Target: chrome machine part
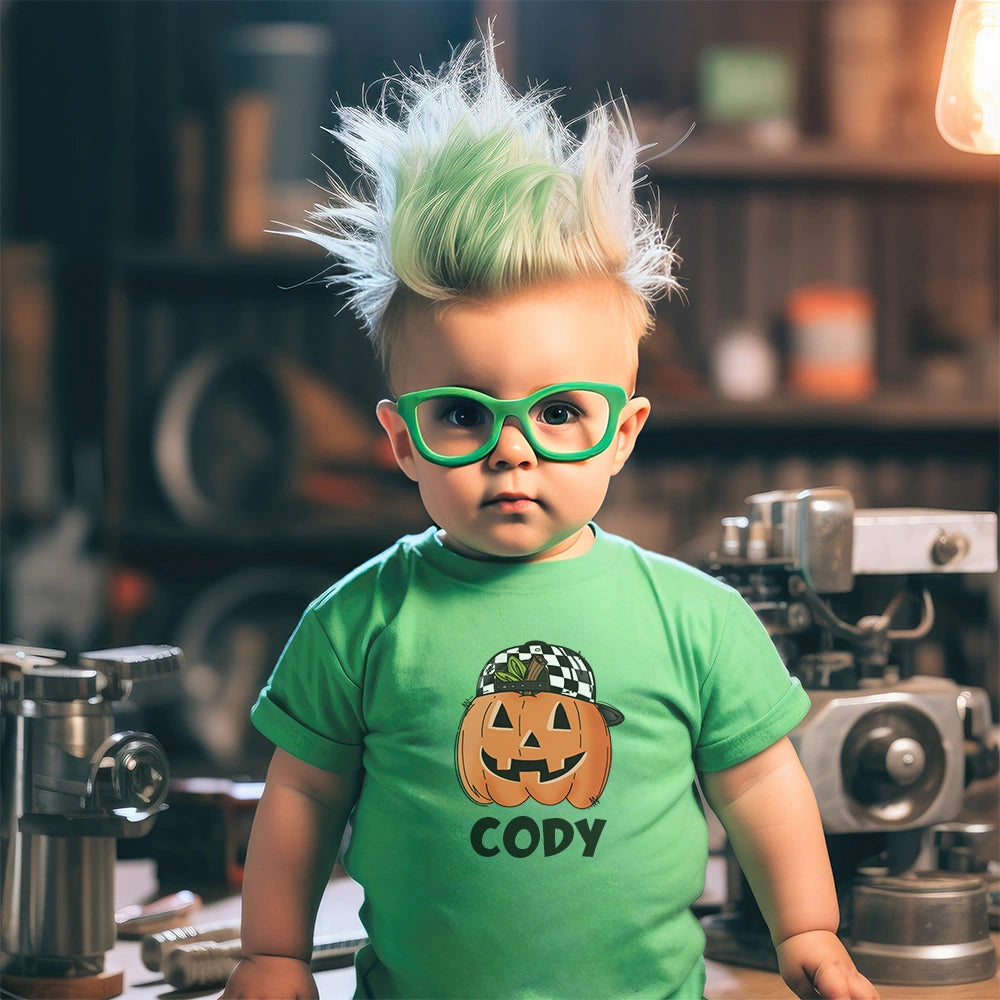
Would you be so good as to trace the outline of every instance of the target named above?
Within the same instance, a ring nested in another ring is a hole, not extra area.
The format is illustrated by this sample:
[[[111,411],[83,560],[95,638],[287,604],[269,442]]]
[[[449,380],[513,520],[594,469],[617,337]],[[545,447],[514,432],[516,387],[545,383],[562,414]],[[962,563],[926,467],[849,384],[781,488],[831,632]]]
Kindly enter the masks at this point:
[[[112,701],[126,693],[132,681],[176,672],[181,662],[180,650],[172,646],[147,646],[94,652],[80,657],[76,667],[60,663],[53,657],[14,647],[0,647],[4,689],[2,765],[3,769],[2,964],[3,978],[24,995],[53,995],[53,981],[88,978],[88,996],[97,985],[110,997],[121,991],[121,979],[104,975],[104,953],[115,945],[114,892],[115,838],[140,836],[149,830],[166,794],[169,768],[162,746],[149,734],[114,731]]]
[[[957,702],[962,689],[947,679],[920,677],[874,687],[844,691],[811,691],[812,709],[790,736],[817,796],[825,832],[829,833],[908,830],[953,819],[961,807],[964,788],[964,736]]]
[[[99,808],[124,817],[141,814],[152,814],[159,810],[168,790],[169,773],[163,748],[150,734],[114,733],[98,750],[93,757],[88,793]]]
[[[813,591],[824,594],[846,593],[854,589],[854,576],[957,573],[992,573],[997,571],[997,515],[993,512],[960,511],[913,508],[856,509],[850,492],[840,487],[823,487],[796,492],[779,490],[747,497],[749,516],[741,534],[738,518],[723,518],[722,561],[768,562],[801,573]]]
[[[81,653],[78,659],[80,667],[97,670],[105,677],[111,688],[110,700],[114,701],[127,696],[133,682],[156,679],[176,673],[180,670],[182,659],[181,651],[175,646],[141,645]]]
[[[795,597],[807,611],[810,622],[818,625],[834,638],[844,640],[851,648],[852,660],[862,677],[881,676],[888,666],[892,643],[900,641],[916,641],[928,635],[934,623],[935,615],[932,598],[925,588],[921,593],[920,621],[913,627],[902,629],[890,628],[903,602],[905,592],[898,592],[881,614],[865,616],[854,625],[840,619],[829,604],[809,587],[802,576],[792,575],[788,578],[788,592]],[[803,677],[804,682],[811,685],[810,681]]]
[[[812,708],[790,736],[815,792],[837,883],[845,899],[853,892],[857,909],[850,931],[862,970],[883,983],[958,983],[990,977],[996,960],[982,921],[969,915],[986,911],[985,889],[946,879],[953,874],[982,874],[985,847],[996,831],[955,829],[969,780],[995,774],[1000,766],[987,693],[943,677],[909,676],[898,649],[931,634],[936,618],[930,588],[918,579],[941,575],[997,572],[997,514],[910,508],[858,509],[846,488],[825,487],[801,491],[774,491],[748,496],[746,514],[723,518],[719,549],[709,557],[709,572],[739,590],[766,629],[790,672],[809,688]],[[754,965],[770,965],[774,953],[748,890],[719,918],[706,918],[707,954]],[[901,576],[908,578],[880,612],[845,622],[843,609],[851,609]],[[896,882],[854,881],[859,865],[868,870],[874,858]],[[933,873],[917,883],[908,877],[925,869]]]
[[[993,513],[914,509],[857,510],[850,492],[837,486],[798,491],[772,491],[747,497],[747,516],[723,519],[721,545],[712,562],[715,573],[739,588],[773,637],[791,672],[811,689],[813,708],[791,736],[816,793],[827,833],[909,830],[952,820],[961,806],[967,767],[967,742],[988,727],[989,706],[984,694],[941,678],[915,677],[903,680],[890,658],[895,644],[918,641],[931,633],[936,615],[928,588],[909,588],[896,594],[880,614],[866,615],[853,624],[840,618],[826,597],[853,591],[857,576],[996,571],[997,516]],[[920,612],[916,624],[902,625],[896,620],[911,612],[916,594]]]
[[[997,832],[997,825],[992,823],[974,823],[950,822],[936,825],[928,830],[933,860],[927,867],[953,872],[984,873],[988,871]]]
[[[855,510],[852,572],[856,575],[884,575],[962,573],[993,573],[997,571],[997,514],[990,512],[955,511],[914,508]]]
[[[991,979],[997,968],[997,956],[989,934],[987,887],[981,876],[940,872],[911,872],[897,877],[878,871],[860,873],[851,894],[851,935],[846,944],[860,971],[876,983],[929,986],[953,985]]]

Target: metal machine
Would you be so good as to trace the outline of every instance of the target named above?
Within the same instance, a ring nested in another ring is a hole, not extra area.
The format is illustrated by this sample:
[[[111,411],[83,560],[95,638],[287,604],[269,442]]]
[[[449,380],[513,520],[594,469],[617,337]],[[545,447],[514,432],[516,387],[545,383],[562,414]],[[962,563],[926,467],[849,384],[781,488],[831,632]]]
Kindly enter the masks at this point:
[[[105,953],[115,945],[114,894],[116,838],[143,836],[151,827],[168,791],[169,767],[162,745],[150,734],[115,730],[112,704],[127,697],[134,683],[176,672],[181,665],[181,651],[174,646],[139,646],[82,653],[73,666],[60,662],[62,652],[0,645],[2,676],[2,952],[0,958],[4,988],[23,996],[65,996],[109,998],[123,992],[122,973],[104,970]]]
[[[902,668],[896,654],[932,631],[936,610],[925,577],[951,573],[994,573],[997,569],[997,516],[992,513],[915,509],[856,510],[849,491],[833,487],[752,495],[745,515],[723,518],[721,544],[710,560],[710,571],[739,590],[763,622],[791,673],[809,690],[813,708],[790,736],[816,794],[846,923],[841,929],[860,969],[876,981],[915,984],[967,982],[991,977],[997,958],[988,934],[985,862],[978,848],[991,831],[960,829],[954,822],[962,807],[967,776],[996,773],[998,752],[989,739],[991,712],[987,692],[944,677],[915,675]],[[774,958],[764,923],[741,879],[731,871],[729,912],[705,919],[709,958],[770,967]],[[899,587],[882,613],[848,621],[833,606],[837,599],[848,605],[869,577]],[[909,931],[930,926],[932,940]]]

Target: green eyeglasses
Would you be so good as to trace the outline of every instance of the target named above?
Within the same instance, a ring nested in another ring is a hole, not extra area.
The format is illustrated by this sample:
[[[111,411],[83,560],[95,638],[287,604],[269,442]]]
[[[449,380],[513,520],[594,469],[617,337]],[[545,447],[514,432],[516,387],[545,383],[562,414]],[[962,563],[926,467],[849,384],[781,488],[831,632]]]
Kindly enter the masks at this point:
[[[433,388],[402,394],[396,402],[397,410],[407,427],[418,452],[430,462],[447,467],[455,467],[476,462],[494,450],[507,417],[514,417],[537,456],[553,461],[572,462],[588,459],[604,451],[611,444],[617,429],[617,419],[628,399],[626,391],[618,385],[589,382],[568,382],[549,386],[521,399],[501,400],[475,390],[458,387]]]

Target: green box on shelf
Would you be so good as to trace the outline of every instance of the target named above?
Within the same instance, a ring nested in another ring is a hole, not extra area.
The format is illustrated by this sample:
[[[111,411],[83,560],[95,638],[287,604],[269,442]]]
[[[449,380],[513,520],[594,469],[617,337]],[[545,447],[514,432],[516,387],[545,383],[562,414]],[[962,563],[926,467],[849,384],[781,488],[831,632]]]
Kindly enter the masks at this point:
[[[698,66],[699,101],[701,112],[709,122],[717,124],[738,124],[772,120],[792,120],[795,114],[796,84],[790,58],[779,50],[764,47],[729,45],[711,45],[701,51]]]

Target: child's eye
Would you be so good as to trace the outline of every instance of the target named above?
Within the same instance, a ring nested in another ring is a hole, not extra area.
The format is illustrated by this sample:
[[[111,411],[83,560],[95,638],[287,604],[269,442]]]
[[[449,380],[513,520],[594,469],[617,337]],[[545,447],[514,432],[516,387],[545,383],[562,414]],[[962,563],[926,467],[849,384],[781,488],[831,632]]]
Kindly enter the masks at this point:
[[[539,414],[540,422],[555,426],[567,424],[579,419],[581,415],[577,408],[567,403],[559,402],[555,402],[546,404]]]
[[[455,401],[443,405],[439,413],[438,419],[447,424],[462,428],[470,428],[479,427],[488,422],[488,414],[481,405],[467,401]]]

